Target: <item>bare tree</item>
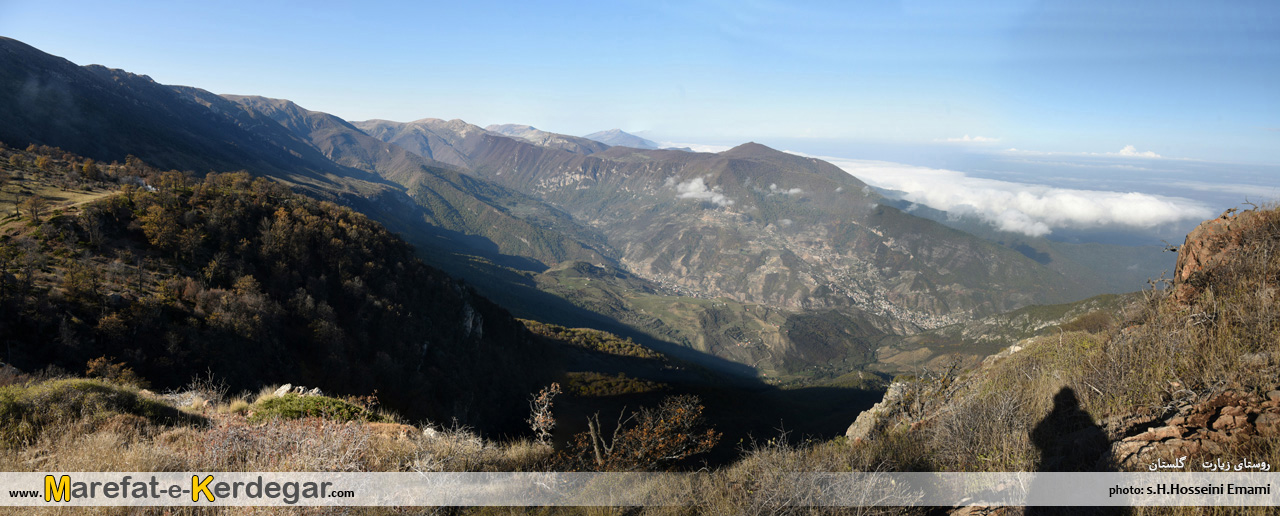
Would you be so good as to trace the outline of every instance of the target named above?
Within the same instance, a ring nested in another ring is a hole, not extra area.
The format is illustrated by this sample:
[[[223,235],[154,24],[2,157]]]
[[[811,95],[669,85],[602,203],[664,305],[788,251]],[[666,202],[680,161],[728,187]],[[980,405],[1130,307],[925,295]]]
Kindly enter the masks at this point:
[[[555,395],[561,394],[561,389],[558,383],[552,383],[551,385],[540,390],[538,394],[530,398],[530,416],[527,421],[530,425],[539,443],[545,445],[550,443],[551,433],[557,424],[551,411]]]
[[[578,434],[568,448],[561,453],[560,460],[568,469],[593,469],[599,471],[655,471],[673,467],[682,460],[695,454],[707,452],[719,441],[721,434],[708,426],[702,417],[703,407],[698,397],[693,395],[668,396],[658,409],[643,408],[631,414],[621,413],[611,433],[607,438],[598,414],[588,419],[588,432]]]
[[[48,207],[48,201],[38,195],[32,195],[27,200],[22,203],[23,207],[27,210],[28,214],[34,222],[40,222],[40,218],[43,214],[44,210]]]

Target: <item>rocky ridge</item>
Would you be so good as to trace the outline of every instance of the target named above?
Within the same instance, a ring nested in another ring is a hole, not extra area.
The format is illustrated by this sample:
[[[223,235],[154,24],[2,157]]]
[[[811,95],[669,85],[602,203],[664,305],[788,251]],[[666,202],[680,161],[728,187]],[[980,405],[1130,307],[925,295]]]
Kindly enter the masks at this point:
[[[1249,372],[1254,381],[1223,381],[1208,385],[1185,385],[1172,379],[1163,386],[1165,404],[1158,406],[1140,406],[1100,419],[1096,423],[1109,442],[1109,453],[1098,462],[1123,470],[1142,470],[1163,459],[1168,464],[1185,463],[1184,470],[1201,471],[1224,459],[1240,459],[1253,450],[1263,450],[1280,438],[1280,380],[1280,352],[1272,345],[1264,345],[1260,351],[1244,353],[1235,358],[1237,368]],[[858,416],[845,433],[850,443],[873,441],[892,431],[914,431],[929,428],[968,401],[990,381],[997,366],[1018,354],[1045,350],[1053,340],[1032,343],[1024,341],[990,356],[970,372],[950,371],[892,382],[882,401]],[[1230,269],[1238,266],[1240,255],[1260,238],[1274,240],[1275,213],[1254,210],[1238,213],[1232,209],[1217,218],[1206,221],[1189,234],[1179,252],[1178,262],[1169,295],[1160,302],[1160,311],[1186,315],[1187,325],[1203,324],[1192,301],[1202,296],[1214,296],[1214,290],[1228,290],[1226,283],[1214,283],[1227,275],[1240,273]],[[1137,326],[1117,330],[1110,345],[1140,337]],[[1265,288],[1257,296],[1269,297]]]

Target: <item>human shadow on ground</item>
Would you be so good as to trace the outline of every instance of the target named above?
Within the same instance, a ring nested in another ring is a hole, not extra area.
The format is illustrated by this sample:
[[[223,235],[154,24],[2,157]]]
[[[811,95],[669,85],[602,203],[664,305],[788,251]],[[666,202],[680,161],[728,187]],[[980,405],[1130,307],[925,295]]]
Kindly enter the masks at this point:
[[[1113,472],[1117,470],[1109,454],[1110,443],[1102,428],[1095,424],[1091,415],[1081,407],[1075,392],[1069,387],[1064,387],[1055,395],[1053,410],[1033,428],[1030,438],[1042,456],[1037,465],[1037,472]],[[1074,514],[1120,515],[1129,513],[1124,507],[1072,507],[1028,506],[1024,515],[1059,515]],[[1060,495],[1062,487],[1044,479],[1039,479],[1033,483],[1028,492],[1028,502]]]

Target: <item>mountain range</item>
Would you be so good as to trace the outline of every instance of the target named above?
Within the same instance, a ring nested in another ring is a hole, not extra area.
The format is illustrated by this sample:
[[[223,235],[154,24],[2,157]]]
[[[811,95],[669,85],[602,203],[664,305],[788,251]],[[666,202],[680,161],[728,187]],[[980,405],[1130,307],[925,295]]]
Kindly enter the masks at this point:
[[[857,368],[874,361],[881,340],[961,323],[1030,305],[1073,301],[1110,290],[1088,275],[1088,264],[1075,268],[1049,267],[1034,255],[907,213],[862,182],[830,164],[749,142],[718,154],[656,149],[657,144],[614,130],[578,138],[518,125],[475,126],[460,120],[422,119],[406,123],[378,120],[352,122],[281,99],[213,93],[193,87],[160,85],[148,77],[99,66],[79,66],[11,39],[0,39],[0,142],[54,146],[102,161],[121,161],[132,155],[154,166],[197,172],[243,170],[285,183],[299,192],[360,210],[415,245],[424,260],[472,283],[480,292],[519,316],[567,325],[596,327],[635,337],[643,343],[751,375],[795,373],[818,364],[844,363]]]

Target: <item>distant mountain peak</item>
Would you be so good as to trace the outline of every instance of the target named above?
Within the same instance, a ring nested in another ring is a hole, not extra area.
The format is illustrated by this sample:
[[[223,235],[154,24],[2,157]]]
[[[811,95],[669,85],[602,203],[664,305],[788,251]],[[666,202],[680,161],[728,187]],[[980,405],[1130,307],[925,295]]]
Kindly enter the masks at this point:
[[[725,157],[744,158],[770,156],[774,156],[785,153],[764,145],[754,142],[748,142],[719,153]]]
[[[511,135],[517,135],[533,131],[539,131],[538,129],[530,125],[522,124],[492,124],[484,128],[486,130]]]
[[[530,125],[520,124],[493,124],[485,127],[485,130],[491,132],[514,138],[520,139],[540,146],[554,148],[585,155],[606,150],[610,146],[596,140],[540,130]]]
[[[645,149],[656,149],[661,148],[659,144],[650,140],[631,134],[615,128],[586,135],[583,137],[612,146],[618,146]]]

